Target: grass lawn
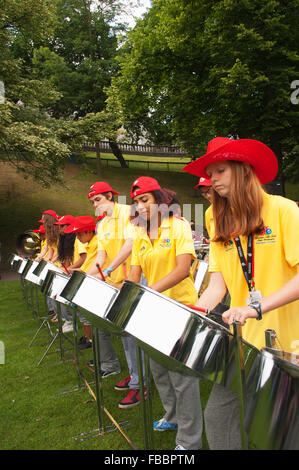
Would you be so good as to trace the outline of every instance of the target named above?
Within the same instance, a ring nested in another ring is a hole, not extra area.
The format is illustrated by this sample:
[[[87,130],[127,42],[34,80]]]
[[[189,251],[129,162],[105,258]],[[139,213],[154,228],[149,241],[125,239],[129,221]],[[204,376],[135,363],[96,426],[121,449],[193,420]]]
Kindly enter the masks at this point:
[[[42,330],[33,343],[29,345],[40,324],[23,297],[20,281],[0,282],[0,339],[5,345],[5,361],[0,366],[2,398],[0,404],[0,450],[132,450],[134,446],[138,450],[145,449],[142,407],[138,406],[128,410],[120,410],[117,405],[126,392],[115,391],[113,387],[115,382],[128,375],[122,344],[120,337],[111,337],[121,363],[122,371],[120,375],[106,378],[103,385],[104,406],[118,423],[128,420],[129,426],[123,428],[127,439],[117,430],[80,442],[73,437],[98,428],[97,405],[92,396],[78,377],[74,363],[64,354],[66,360],[60,361],[59,342],[54,345],[39,366],[38,364],[50,342],[46,330]],[[154,450],[170,450],[175,448],[175,432],[154,434]],[[80,369],[95,394],[93,370],[85,364],[92,358],[92,349],[80,351]],[[152,380],[152,411],[154,420],[163,416],[163,408]],[[209,382],[201,381],[202,404],[205,406],[211,386]],[[103,423],[107,432],[112,422],[105,414]],[[79,390],[70,392],[70,388],[76,387],[79,382],[82,386]],[[39,292],[40,306],[44,306],[44,297]],[[73,355],[72,345],[65,341],[65,345]],[[205,438],[203,447],[207,449]],[[69,337],[73,338],[72,333],[68,333]]]

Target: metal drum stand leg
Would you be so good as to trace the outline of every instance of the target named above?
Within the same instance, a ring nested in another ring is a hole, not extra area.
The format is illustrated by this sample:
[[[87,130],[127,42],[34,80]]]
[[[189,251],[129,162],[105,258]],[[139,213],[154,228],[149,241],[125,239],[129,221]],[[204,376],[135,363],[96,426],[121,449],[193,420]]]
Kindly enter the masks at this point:
[[[153,432],[152,403],[151,382],[149,362],[149,358],[142,350],[137,343],[136,348],[138,366],[138,370],[140,393],[140,397],[143,416],[144,428],[144,432],[145,450],[151,450],[154,448],[153,439]],[[145,390],[143,377],[145,377],[146,390]],[[143,366],[143,356],[144,358],[144,369]]]
[[[52,346],[56,341],[57,339],[59,340],[60,350],[60,360],[63,361],[63,350],[69,351],[65,348],[65,347],[63,343],[63,338],[66,338],[72,345],[72,342],[68,337],[63,334],[62,329],[62,320],[60,303],[56,301],[57,311],[58,325],[58,329],[43,355],[38,363],[39,366],[43,360],[48,353]]]
[[[240,429],[242,450],[248,450],[248,438],[245,429],[244,421],[245,419],[245,396],[246,392],[245,377],[245,370],[244,357],[242,345],[242,337],[241,324],[238,322],[234,322],[233,325],[235,348],[236,370],[237,385],[238,391],[239,405],[240,425]]]
[[[53,340],[54,335],[51,329],[48,316],[47,313],[47,305],[46,296],[44,296],[45,302],[45,317],[41,317],[40,314],[39,302],[38,295],[38,287],[39,286],[35,285],[35,291],[37,306],[38,320],[42,322],[41,323],[39,327],[34,336],[29,344],[29,347],[31,347],[33,343],[42,329],[45,327],[47,330],[49,336],[49,340],[50,342],[52,338]]]
[[[129,425],[128,421],[118,423],[104,406],[103,387],[103,380],[100,373],[100,347],[99,342],[98,329],[92,326],[93,352],[95,375],[96,393],[94,393],[84,377],[82,377],[88,390],[93,397],[97,404],[97,408],[98,428],[94,430],[74,436],[74,438],[78,443],[98,436],[102,436],[108,432],[112,432],[118,430],[123,436],[132,448],[136,450],[135,446],[126,435],[121,428]],[[104,412],[113,424],[112,425],[104,426],[103,421]]]

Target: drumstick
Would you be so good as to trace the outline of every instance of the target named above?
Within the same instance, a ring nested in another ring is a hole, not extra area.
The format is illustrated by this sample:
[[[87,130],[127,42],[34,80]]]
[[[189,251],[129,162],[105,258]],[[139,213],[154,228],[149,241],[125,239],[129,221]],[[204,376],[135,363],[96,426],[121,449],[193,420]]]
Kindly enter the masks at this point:
[[[192,305],[183,304],[183,305],[187,306],[187,307],[198,311],[204,313],[208,315],[211,312],[207,309],[202,308]]]
[[[62,267],[64,268],[68,275],[69,273],[70,275],[70,272],[64,264],[62,262]]]
[[[105,278],[101,269],[98,263],[97,262],[96,266],[98,270],[101,275],[103,281],[105,281]]]
[[[222,313],[217,312],[213,310],[210,310],[202,308],[192,305],[182,304],[190,308],[206,314],[207,315],[213,314],[215,315],[222,316]]]

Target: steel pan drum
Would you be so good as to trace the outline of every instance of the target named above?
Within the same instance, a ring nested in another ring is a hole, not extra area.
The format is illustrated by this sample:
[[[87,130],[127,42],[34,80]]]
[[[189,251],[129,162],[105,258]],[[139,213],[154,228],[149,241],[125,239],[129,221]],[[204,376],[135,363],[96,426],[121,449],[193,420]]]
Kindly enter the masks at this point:
[[[63,273],[62,269],[51,263],[47,262],[46,261],[42,259],[37,265],[33,271],[33,275],[35,275],[38,279],[38,285],[42,285],[45,279],[49,269],[56,272]]]
[[[69,281],[71,276],[65,273],[62,273],[48,269],[46,277],[41,288],[41,292],[52,299],[66,305],[71,305],[71,302],[64,298],[60,296],[61,292]]]
[[[146,353],[166,368],[188,375],[195,375],[223,385],[237,391],[238,385],[235,373],[235,355],[234,338],[230,330],[217,323],[214,318],[204,316],[196,313],[188,307],[146,287],[130,281],[125,281],[121,290],[106,317],[119,328],[135,337],[137,341]],[[243,348],[245,360],[245,373],[248,374],[256,356],[259,352],[256,348],[243,341]]]
[[[26,258],[22,258],[24,259],[17,261],[16,269],[19,274],[23,275],[25,269],[27,264],[28,264],[30,260]]]
[[[74,271],[69,281],[66,285],[61,293],[61,297],[76,305],[83,314],[91,323],[94,326],[105,331],[117,334],[121,334],[122,330],[118,328],[106,319],[106,313],[110,308],[119,293],[119,290],[113,286],[92,276],[86,274],[79,271]]]
[[[299,450],[299,356],[270,348],[261,349],[261,353],[257,358],[248,379],[247,387],[248,397],[248,404],[246,412],[245,426],[252,442],[261,450]]]
[[[35,284],[39,284],[38,278],[37,276],[33,274],[33,272],[38,265],[38,262],[33,260],[29,260],[24,269],[22,274],[25,280],[26,280]]]
[[[20,265],[20,263],[23,259],[22,257],[16,254],[10,254],[8,260],[9,263],[11,267],[11,269],[17,271],[17,270]]]

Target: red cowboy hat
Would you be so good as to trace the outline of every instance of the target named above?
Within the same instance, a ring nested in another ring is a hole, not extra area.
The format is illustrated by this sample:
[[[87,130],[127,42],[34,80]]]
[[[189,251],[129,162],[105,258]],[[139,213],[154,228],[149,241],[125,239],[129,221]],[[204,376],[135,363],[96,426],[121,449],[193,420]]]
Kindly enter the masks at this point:
[[[162,188],[161,187],[156,179],[149,177],[139,177],[133,182],[131,190],[131,198],[133,199],[135,196],[156,190],[160,190]],[[139,188],[134,191],[133,192],[134,187],[138,187]]]
[[[187,165],[182,170],[201,177],[208,178],[208,176],[205,170],[208,165],[225,160],[225,161],[230,160],[241,161],[250,164],[255,171],[262,185],[275,179],[278,169],[278,165],[276,157],[272,150],[264,144],[256,140],[248,139],[241,139],[235,140],[222,137],[216,137],[209,142],[207,148],[207,153],[203,156]]]
[[[199,183],[193,188],[197,188],[201,186],[209,186],[210,188],[211,184],[211,181],[208,179],[202,177],[199,179]]]
[[[107,193],[105,192],[110,192],[113,194],[119,194],[117,191],[113,190],[109,184],[105,182],[95,182],[89,189],[88,194],[88,198],[92,197],[98,194]]]

